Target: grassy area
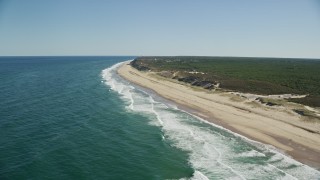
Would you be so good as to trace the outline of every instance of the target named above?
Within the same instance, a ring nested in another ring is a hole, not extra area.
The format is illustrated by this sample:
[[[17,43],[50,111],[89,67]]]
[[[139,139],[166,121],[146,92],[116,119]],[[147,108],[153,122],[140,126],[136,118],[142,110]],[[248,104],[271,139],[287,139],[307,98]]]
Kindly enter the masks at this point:
[[[287,93],[298,94],[310,94],[306,98],[296,99],[289,99],[292,101],[311,106],[320,107],[320,60],[302,59],[276,58],[255,58],[233,57],[139,57],[132,62],[132,66],[140,70],[165,71],[171,72],[175,76],[174,78],[196,84],[202,84],[198,82],[212,82],[212,84],[220,83],[220,87],[227,90],[238,91],[242,92],[268,95],[273,94],[283,94]]]

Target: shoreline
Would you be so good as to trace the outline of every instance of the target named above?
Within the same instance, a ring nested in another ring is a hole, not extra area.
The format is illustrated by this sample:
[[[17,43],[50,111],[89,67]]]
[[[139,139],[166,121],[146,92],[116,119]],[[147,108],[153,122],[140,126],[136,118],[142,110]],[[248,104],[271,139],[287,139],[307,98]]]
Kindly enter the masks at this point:
[[[161,97],[176,104],[178,108],[197,116],[211,123],[213,123],[255,141],[272,145],[298,161],[320,170],[320,158],[318,154],[320,154],[320,134],[310,131],[318,132],[320,126],[301,121],[297,116],[286,114],[277,110],[264,110],[258,107],[252,107],[233,101],[219,93],[210,94],[204,91],[197,91],[187,86],[154,76],[151,72],[140,72],[129,65],[127,60],[117,69],[117,73],[123,78],[129,81],[152,91]],[[264,113],[272,114],[266,117]]]

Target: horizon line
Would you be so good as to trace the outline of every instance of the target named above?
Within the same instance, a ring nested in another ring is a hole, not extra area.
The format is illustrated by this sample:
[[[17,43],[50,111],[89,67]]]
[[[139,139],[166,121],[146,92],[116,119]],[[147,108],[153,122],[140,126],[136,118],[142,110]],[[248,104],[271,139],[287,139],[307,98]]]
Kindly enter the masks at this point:
[[[272,58],[277,59],[275,58],[282,59],[303,59],[320,60],[320,57],[316,58],[306,57],[284,57],[266,56],[222,56],[216,55],[218,56],[211,55],[213,56],[203,55],[0,55],[0,57],[212,57],[239,58]]]

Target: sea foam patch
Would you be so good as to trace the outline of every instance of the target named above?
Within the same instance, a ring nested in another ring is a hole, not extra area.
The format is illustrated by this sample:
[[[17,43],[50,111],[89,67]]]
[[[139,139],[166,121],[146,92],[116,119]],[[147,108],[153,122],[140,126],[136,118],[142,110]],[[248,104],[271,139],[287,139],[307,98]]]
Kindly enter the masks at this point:
[[[150,118],[150,125],[158,126],[164,134],[162,140],[189,153],[189,162],[195,171],[191,179],[317,179],[320,175],[319,171],[298,162],[282,154],[272,147],[256,142],[209,122],[181,110],[173,106],[160,102],[155,101],[151,94],[141,90],[137,87],[133,87],[130,83],[122,79],[116,74],[116,69],[122,64],[119,63],[102,71],[102,76],[106,85],[116,92],[128,103],[127,108],[129,112],[144,114]]]

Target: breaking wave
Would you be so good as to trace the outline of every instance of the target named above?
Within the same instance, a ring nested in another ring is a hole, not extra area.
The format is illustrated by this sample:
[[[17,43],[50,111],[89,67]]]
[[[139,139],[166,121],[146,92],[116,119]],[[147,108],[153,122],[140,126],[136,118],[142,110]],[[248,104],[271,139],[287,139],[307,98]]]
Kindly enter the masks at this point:
[[[306,165],[302,164],[287,156],[277,151],[274,147],[254,141],[223,128],[179,109],[175,106],[169,103],[155,100],[161,98],[152,93],[145,92],[140,88],[124,80],[116,74],[116,70],[123,63],[119,63],[102,71],[103,82],[112,90],[118,93],[125,103],[128,113],[138,113],[148,117],[150,126],[158,126],[162,132],[162,140],[169,144],[182,150],[188,152],[189,157],[188,161],[194,170],[193,176],[185,179],[316,179],[320,177],[320,173],[316,170]]]

